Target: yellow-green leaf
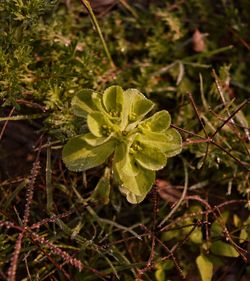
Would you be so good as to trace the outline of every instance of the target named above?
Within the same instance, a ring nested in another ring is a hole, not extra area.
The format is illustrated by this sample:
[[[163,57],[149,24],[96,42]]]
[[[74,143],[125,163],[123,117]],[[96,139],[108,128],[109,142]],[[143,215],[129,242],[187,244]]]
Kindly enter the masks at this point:
[[[90,113],[98,109],[95,103],[92,98],[93,93],[95,93],[92,90],[88,89],[84,89],[77,93],[77,94],[72,100],[72,104],[71,102],[73,113],[77,116],[82,117],[86,117],[88,113]],[[99,101],[101,100],[100,95],[96,93],[96,99],[98,96]]]
[[[151,111],[154,106],[154,104],[151,100],[147,99],[144,95],[137,90],[135,89],[129,89],[124,92],[124,108],[123,119],[129,119],[127,120],[128,122],[126,123],[130,124],[127,130],[130,130],[134,128],[145,116],[149,111]]]
[[[153,132],[160,132],[169,128],[171,122],[171,118],[169,113],[165,110],[163,110],[156,113],[152,116],[151,117],[146,119],[140,123],[140,125],[143,129],[152,131]]]
[[[79,136],[71,139],[67,142],[63,149],[62,156],[65,164],[69,170],[76,171],[83,171],[97,166],[105,162],[105,161],[113,152],[115,148],[115,141],[109,141],[99,146],[93,147],[86,143],[83,136]]]
[[[229,257],[238,257],[239,255],[239,254],[232,245],[229,244],[222,241],[217,241],[213,242],[210,248],[211,252],[217,255]]]
[[[142,145],[141,147],[141,151],[139,151],[134,154],[134,158],[138,164],[146,169],[151,170],[159,170],[163,168],[166,164],[167,160],[166,156],[161,152],[158,148],[150,146]]]
[[[197,244],[201,244],[203,242],[202,237],[202,233],[200,228],[195,228],[197,229],[194,229],[190,235],[190,239],[193,243]]]
[[[86,142],[88,144],[92,146],[98,146],[108,141],[112,137],[112,133],[110,136],[106,137],[97,137],[92,134],[92,133],[88,133],[84,135],[84,139]]]
[[[123,89],[119,86],[111,86],[104,91],[103,98],[103,103],[106,110],[108,114],[110,114],[111,117],[117,118],[121,117],[123,107],[124,103],[124,98]]]
[[[201,254],[201,255],[196,258],[196,263],[200,273],[202,281],[210,281],[212,280],[213,272],[213,265],[211,261],[205,256]]]
[[[145,198],[147,194],[148,193],[146,193],[142,195],[137,195],[132,192],[124,186],[119,186],[120,192],[125,195],[128,202],[132,204],[137,204],[143,201]]]
[[[121,144],[115,149],[114,162],[114,169],[115,175],[118,181],[124,187],[137,196],[145,196],[150,189],[155,179],[155,172],[146,169],[136,164],[129,154],[128,152],[128,148],[125,144]]]
[[[167,145],[164,152],[165,152],[166,157],[172,157],[180,153],[182,149],[182,140],[181,136],[178,131],[172,128],[169,129],[165,131],[165,135],[167,138]]]
[[[158,281],[165,281],[166,280],[165,271],[162,269],[157,269],[155,272],[155,279]]]
[[[97,111],[90,113],[87,117],[87,121],[88,127],[90,131],[94,136],[99,137],[108,137],[113,132],[114,132],[115,125],[113,124],[112,123],[104,113]]]

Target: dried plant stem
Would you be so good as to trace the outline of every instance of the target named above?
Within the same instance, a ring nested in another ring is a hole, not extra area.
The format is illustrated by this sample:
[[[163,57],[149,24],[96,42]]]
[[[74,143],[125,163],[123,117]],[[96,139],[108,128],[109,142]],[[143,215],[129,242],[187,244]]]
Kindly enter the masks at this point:
[[[200,117],[200,115],[197,108],[192,95],[191,93],[188,93],[189,100],[190,100],[193,107],[196,115],[201,125],[205,135],[208,140],[209,138],[209,137],[205,127]],[[207,142],[206,148],[205,155],[202,162],[201,167],[203,167],[206,161],[208,153],[209,146],[209,142]]]
[[[247,168],[246,165],[237,158],[230,153],[230,152],[225,149],[220,145],[213,141],[210,142],[219,148],[224,152],[227,154],[236,161],[239,165],[245,169],[246,169],[247,172],[250,172],[250,168]]]
[[[169,255],[168,254],[167,258],[171,258],[182,279],[184,279],[184,274],[177,261],[176,257],[174,255],[174,251],[176,251],[177,247],[171,250],[158,238],[157,239],[156,237],[157,241]]]
[[[25,230],[23,228],[23,231],[19,234],[15,245],[15,249],[12,256],[11,260],[11,264],[8,271],[8,276],[7,280],[10,281],[15,281],[16,279],[16,273],[18,261],[18,258],[21,250],[22,238],[23,240]]]
[[[33,224],[30,228],[31,229],[38,229],[43,225],[48,223],[52,223],[57,221],[58,220],[66,217],[73,213],[72,209],[71,211],[66,212],[62,214],[56,215],[54,215],[49,218],[44,219],[37,223]]]
[[[4,117],[0,117],[0,121],[13,121],[26,120],[37,119],[42,118],[48,116],[48,114],[32,114],[28,115],[20,115],[14,116]]]
[[[2,128],[0,135],[0,140],[1,140],[5,131],[9,120],[6,120]],[[9,117],[11,117],[15,109],[14,107],[13,107],[8,116]]]
[[[218,212],[219,216],[216,216],[214,212],[214,214],[216,217],[219,223],[223,230],[223,232],[227,241],[233,246],[236,251],[237,251],[244,261],[245,262],[247,262],[247,257],[244,255],[247,254],[247,251],[242,248],[235,243],[231,237],[231,236],[222,218],[222,216],[220,211],[216,206],[215,209]]]
[[[54,264],[57,269],[62,272],[66,279],[70,281],[74,281],[74,278],[73,280],[71,275],[70,277],[69,275],[64,269],[61,264],[59,265],[45,250],[41,248],[39,243],[33,239],[32,239],[34,243],[35,244],[38,246],[41,251],[48,259],[53,264]]]
[[[33,165],[33,167],[31,173],[30,180],[27,191],[26,196],[26,202],[24,214],[23,221],[23,225],[26,226],[27,226],[29,220],[30,212],[30,206],[32,201],[34,190],[34,186],[36,179],[37,176],[40,168],[40,163],[38,159],[40,153],[39,152],[36,160]]]
[[[126,0],[119,0],[119,1],[124,7],[126,9],[130,12],[132,16],[138,20],[139,18],[138,14],[136,12],[131,6],[131,5],[128,4]]]
[[[155,187],[154,189],[153,187],[153,222],[152,229],[151,231],[147,230],[150,232],[151,239],[151,250],[149,258],[146,265],[143,269],[139,270],[139,276],[143,275],[149,268],[150,270],[151,265],[152,265],[155,254],[156,236],[155,238],[156,220],[158,205],[158,194]]]
[[[21,250],[22,240],[28,228],[27,227],[29,219],[30,213],[30,206],[32,201],[34,188],[35,181],[37,177],[40,166],[39,158],[41,149],[37,152],[37,156],[32,168],[27,191],[26,196],[26,201],[23,219],[22,222],[23,224],[22,231],[19,235],[15,245],[14,251],[11,259],[11,263],[8,272],[8,281],[15,281],[16,279],[16,269],[17,271],[18,258]]]
[[[183,160],[184,169],[185,179],[184,188],[180,199],[179,200],[167,216],[163,219],[159,225],[160,228],[177,210],[181,204],[184,199],[185,199],[188,187],[188,174],[187,165],[184,159]]]
[[[57,247],[51,243],[51,242],[44,238],[39,236],[38,234],[32,232],[31,235],[31,236],[34,240],[39,242],[40,244],[45,245],[55,254],[56,254],[63,258],[63,260],[70,264],[76,268],[80,271],[82,270],[84,266],[83,265],[81,261],[75,258],[73,258],[66,252]]]
[[[208,135],[205,129],[205,127],[199,115],[199,114],[198,110],[191,93],[189,93],[188,96],[193,107],[196,115],[202,127],[206,137],[203,137],[198,134],[193,133],[186,130],[178,127],[172,124],[171,127],[172,127],[180,131],[199,138],[200,139],[186,139],[186,142],[183,143],[183,145],[188,144],[201,143],[205,143],[209,144],[210,143],[216,146],[224,152],[238,163],[238,164],[249,172],[250,172],[250,168],[246,167],[246,164],[241,161],[224,148],[221,145],[214,141],[214,138],[219,132],[233,117],[235,115],[242,109],[245,105],[250,103],[250,99],[245,100],[242,104],[240,104],[238,108],[225,120],[222,123],[215,131],[211,136]],[[204,164],[206,158],[208,153],[208,145],[207,145],[203,163]]]
[[[176,218],[175,220],[171,222],[167,225],[160,229],[160,232],[166,231],[171,229],[171,227],[186,219],[193,217],[196,217],[200,215],[204,215],[208,214],[213,213],[215,208],[221,209],[229,205],[240,204],[240,203],[244,204],[247,203],[247,200],[231,200],[222,203],[208,210],[190,213],[181,217]],[[201,202],[199,203],[204,203],[205,200],[201,199],[200,197],[199,201],[197,198],[197,196],[188,196],[184,199],[188,198],[186,199],[190,200],[188,199],[196,200]],[[207,201],[205,205],[209,204],[207,203]]]
[[[230,121],[233,117],[234,116],[247,104],[250,103],[250,99],[248,99],[246,100],[240,104],[238,108],[223,122],[222,123],[216,130],[212,135],[210,138],[213,139],[218,132]]]
[[[93,24],[97,31],[101,41],[107,57],[109,61],[112,68],[115,68],[115,65],[113,61],[109,51],[106,43],[99,25],[97,20],[92,9],[90,4],[88,0],[80,0],[83,5],[87,10],[93,23]]]
[[[246,167],[246,164],[241,161],[224,148],[220,145],[214,141],[209,137],[208,139],[201,136],[188,131],[177,127],[172,125],[171,127],[175,128],[180,131],[199,137],[199,139],[186,139],[186,142],[183,143],[183,146],[186,145],[202,143],[208,143],[208,142],[216,146],[224,152],[229,156],[235,160],[240,166],[247,170],[247,172],[250,172],[250,168]]]
[[[52,177],[51,160],[51,147],[52,146],[48,145],[47,150],[46,167],[46,185],[47,203],[47,209],[48,213],[51,213],[53,208],[53,202]],[[48,139],[48,143],[49,145],[49,141]]]
[[[231,237],[229,232],[223,220],[220,212],[219,206],[215,206],[214,208],[211,207],[207,201],[199,197],[194,195],[195,196],[187,196],[182,200],[194,200],[198,201],[206,207],[206,211],[201,213],[206,215],[206,218],[210,212],[211,213],[212,213],[214,217],[218,222],[222,228],[226,239],[232,245],[246,263],[247,259],[245,255],[246,253],[246,251],[235,243]],[[171,251],[175,251],[175,248],[180,246],[178,242],[173,248]],[[167,227],[163,227],[160,231],[166,231]],[[192,229],[190,233],[189,233],[187,237],[191,234],[194,229]],[[238,200],[232,200],[231,203],[236,203],[234,202]],[[219,216],[215,213],[216,210],[219,215]],[[181,243],[183,244],[185,240],[185,238]],[[206,221],[206,225],[207,224],[210,222]],[[194,228],[199,225],[197,224]]]

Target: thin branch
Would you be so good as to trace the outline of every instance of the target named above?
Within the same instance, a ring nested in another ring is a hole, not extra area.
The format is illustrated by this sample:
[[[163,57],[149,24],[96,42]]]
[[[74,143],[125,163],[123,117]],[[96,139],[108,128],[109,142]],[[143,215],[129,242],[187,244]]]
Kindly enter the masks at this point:
[[[185,279],[185,276],[177,261],[176,257],[174,255],[174,250],[175,252],[177,248],[170,250],[160,239],[156,237],[157,241],[169,255],[166,259],[170,257],[171,257],[172,260],[182,279]]]
[[[187,165],[184,159],[183,160],[184,169],[185,179],[184,187],[181,197],[174,207],[167,216],[163,219],[159,225],[160,228],[174,213],[175,213],[181,204],[184,199],[185,199],[188,187],[188,174]]]
[[[51,146],[49,146],[47,147],[46,168],[46,186],[47,204],[47,209],[48,213],[51,213],[53,209],[53,194],[52,177],[51,160]],[[49,145],[50,141],[48,138],[48,143]]]
[[[149,258],[145,267],[139,271],[139,275],[141,275],[145,273],[151,266],[155,255],[155,245],[156,245],[155,241],[156,237],[155,238],[156,220],[157,213],[158,201],[158,194],[155,188],[154,187],[152,192],[153,194],[153,222],[152,229],[150,233],[151,233],[150,235],[152,239],[151,244],[151,250]]]
[[[247,261],[247,257],[244,255],[247,254],[247,251],[242,248],[235,243],[231,237],[229,232],[222,218],[222,216],[220,211],[216,206],[215,209],[219,214],[219,216],[216,216],[217,219],[219,223],[223,229],[223,231],[226,237],[226,240],[232,245],[242,258],[246,263]]]
[[[216,131],[212,134],[211,139],[213,139],[218,132],[231,120],[233,116],[237,114],[246,104],[250,103],[250,99],[248,99],[244,101],[230,116],[216,129]]]
[[[195,111],[195,113],[202,127],[206,137],[209,138],[208,134],[207,133],[204,125],[201,119],[197,108],[192,95],[191,93],[188,93],[189,100],[190,100],[193,107]]]
[[[209,138],[209,137],[205,127],[200,117],[198,110],[198,108],[197,108],[192,95],[191,93],[188,93],[189,100],[190,100],[193,107],[196,115],[201,125],[205,135],[208,140]],[[209,147],[209,143],[208,141],[206,146],[205,157],[204,155],[203,159],[200,169],[205,164],[208,154]]]
[[[37,119],[45,117],[46,117],[49,115],[46,113],[42,114],[35,114],[25,115],[21,115],[5,117],[0,117],[0,122],[3,121],[11,121],[28,120]]]
[[[205,139],[207,138],[203,138],[205,137],[199,135],[199,134],[194,133],[179,127],[173,124],[169,125],[173,128],[177,129],[177,130],[193,136],[199,137],[199,138],[207,140]]]
[[[10,120],[6,120],[2,128],[0,135],[0,140],[1,140],[6,129],[7,125],[9,121]],[[11,117],[15,109],[14,107],[13,107],[8,116],[8,118]]]
[[[224,152],[227,154],[237,162],[238,164],[249,172],[250,172],[250,168],[247,168],[246,165],[237,158],[230,153],[230,152],[225,149],[220,145],[213,141],[211,141],[211,143],[219,148]]]
[[[29,229],[38,229],[43,225],[48,223],[52,223],[58,221],[56,220],[61,219],[67,217],[73,213],[73,210],[71,210],[62,214],[56,215],[54,215],[49,218],[44,219],[37,223],[35,223],[29,227],[31,228]]]

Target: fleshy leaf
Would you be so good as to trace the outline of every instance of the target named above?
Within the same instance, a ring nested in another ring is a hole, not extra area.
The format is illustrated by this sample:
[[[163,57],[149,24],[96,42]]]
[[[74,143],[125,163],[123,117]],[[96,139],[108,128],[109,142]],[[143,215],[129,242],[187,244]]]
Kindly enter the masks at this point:
[[[166,164],[167,160],[166,156],[161,152],[158,148],[150,146],[142,145],[141,149],[143,150],[136,152],[134,156],[134,157],[137,163],[146,169],[151,170],[159,170],[163,168]]]
[[[182,146],[182,140],[180,134],[174,129],[169,129],[160,133],[157,132],[145,131],[144,134],[138,134],[137,138],[140,142],[145,144],[146,145],[153,146],[157,148],[163,153],[164,153],[166,158],[171,157],[181,152]]]
[[[167,110],[163,110],[156,113],[152,116],[146,119],[140,123],[140,127],[141,125],[142,129],[149,130],[153,132],[161,132],[169,128],[171,122],[171,118],[170,115]]]
[[[128,147],[126,144],[122,143],[118,145],[117,146],[115,151],[114,162],[116,167],[117,164],[117,168],[119,165],[119,169],[121,169],[123,174],[128,174],[133,177],[137,175],[139,173],[138,169],[135,165],[133,161],[131,161],[129,155],[128,151]]]
[[[155,277],[156,281],[165,281],[166,279],[166,277],[165,270],[161,268],[162,269],[157,269],[155,272]]]
[[[145,198],[147,194],[146,192],[145,194],[140,196],[135,194],[130,191],[126,187],[122,186],[119,187],[119,188],[122,194],[123,193],[126,197],[127,201],[132,204],[137,204],[143,201]]]
[[[217,237],[221,236],[221,235],[223,232],[223,224],[226,224],[229,218],[229,213],[230,212],[226,211],[222,213],[220,217],[220,222],[218,219],[213,222],[211,226],[210,233],[211,231],[211,236],[213,237]]]
[[[92,96],[94,93],[92,90],[88,89],[82,89],[72,100],[72,104],[71,102],[73,113],[77,116],[82,117],[86,117],[88,113],[90,113],[98,109],[95,103],[92,98]],[[99,101],[100,99],[100,95],[96,93],[94,94],[99,97]]]
[[[102,95],[96,92],[93,92],[92,97],[93,102],[98,110],[102,112],[106,112],[104,108],[103,107],[102,99]]]
[[[196,263],[200,273],[202,281],[210,281],[212,280],[213,272],[213,265],[211,261],[205,256],[203,255],[201,255],[196,258]]]
[[[146,195],[150,189],[155,179],[155,172],[143,168],[135,163],[133,159],[129,156],[128,150],[125,144],[122,144],[116,147],[114,158],[114,169],[115,175],[118,180],[122,186],[126,188],[135,195],[140,196]]]
[[[106,110],[111,116],[112,117],[117,118],[121,117],[122,109],[123,109],[124,99],[123,89],[119,86],[111,86],[104,91],[103,98],[103,103]]]
[[[131,124],[128,129],[131,129],[135,127],[143,118],[149,111],[151,111],[154,106],[154,104],[151,100],[147,99],[144,95],[137,90],[135,89],[129,89],[124,92],[124,96],[125,100],[124,99],[125,107],[124,113],[125,117],[127,114],[128,123]]]
[[[181,233],[179,229],[175,229],[173,230],[168,230],[165,232],[163,232],[161,239],[164,241],[169,241],[175,238],[180,237]]]
[[[65,164],[69,170],[76,171],[83,171],[95,167],[104,163],[107,158],[112,154],[115,148],[115,141],[109,141],[99,146],[93,147],[87,144],[84,139],[84,136],[79,136],[71,139],[67,142],[63,149],[62,156]]]
[[[168,157],[172,157],[180,153],[182,149],[182,140],[181,136],[178,131],[172,128],[169,129],[165,131],[165,135],[167,138],[167,146],[164,152],[167,158]]]
[[[114,126],[105,114],[101,112],[97,111],[90,113],[87,117],[87,121],[88,127],[90,131],[94,136],[99,137],[107,137],[113,132],[114,128]]]
[[[105,175],[101,177],[96,186],[90,198],[98,203],[103,204],[105,205],[109,203],[109,197],[111,186],[110,187],[109,171],[107,172],[108,167],[107,169],[106,167],[105,174]]]
[[[163,133],[147,131],[148,132],[144,132],[144,134],[138,134],[136,138],[137,138],[138,141],[146,145],[153,146],[159,149],[161,152],[165,153],[165,152],[168,148],[168,142],[169,140],[167,136]]]
[[[151,111],[154,105],[154,104],[151,100],[147,99],[144,95],[137,90],[133,89],[129,90],[126,90],[132,92],[134,97],[133,98],[132,102],[131,113],[135,114],[137,117],[137,118],[141,119],[150,111]]]
[[[202,244],[203,241],[202,237],[202,233],[200,228],[195,228],[190,235],[190,239],[193,243],[198,244]]]
[[[84,135],[84,139],[86,142],[88,144],[92,146],[98,146],[108,141],[112,137],[112,133],[110,136],[106,137],[97,137],[92,134],[92,133],[88,133]]]
[[[211,246],[210,248],[211,252],[217,255],[219,255],[229,257],[238,257],[239,255],[239,254],[232,245],[229,244],[222,241],[215,241]]]

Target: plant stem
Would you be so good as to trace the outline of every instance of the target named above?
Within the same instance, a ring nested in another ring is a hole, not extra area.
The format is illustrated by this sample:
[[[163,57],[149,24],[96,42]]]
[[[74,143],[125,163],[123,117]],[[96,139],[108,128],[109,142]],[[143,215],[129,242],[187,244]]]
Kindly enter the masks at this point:
[[[47,149],[46,170],[46,185],[47,203],[47,209],[48,213],[51,213],[53,208],[53,201],[52,184],[52,177],[51,160],[51,146],[48,146]],[[49,139],[48,141],[48,145],[50,143]]]
[[[48,116],[48,114],[32,114],[28,115],[20,115],[14,116],[4,117],[0,117],[0,122],[3,121],[11,121],[26,120],[37,119],[42,118],[46,116]]]
[[[183,161],[184,170],[185,180],[184,187],[181,198],[179,200],[174,207],[167,216],[163,219],[159,225],[160,228],[174,213],[175,213],[181,204],[185,197],[187,192],[188,186],[188,172],[187,165],[184,159],[182,159]]]
[[[107,45],[105,41],[101,30],[97,20],[94,14],[90,4],[88,0],[80,0],[83,5],[87,10],[93,23],[93,24],[97,31],[101,41],[107,57],[109,61],[112,68],[115,68],[115,65],[113,61],[109,51]]]

